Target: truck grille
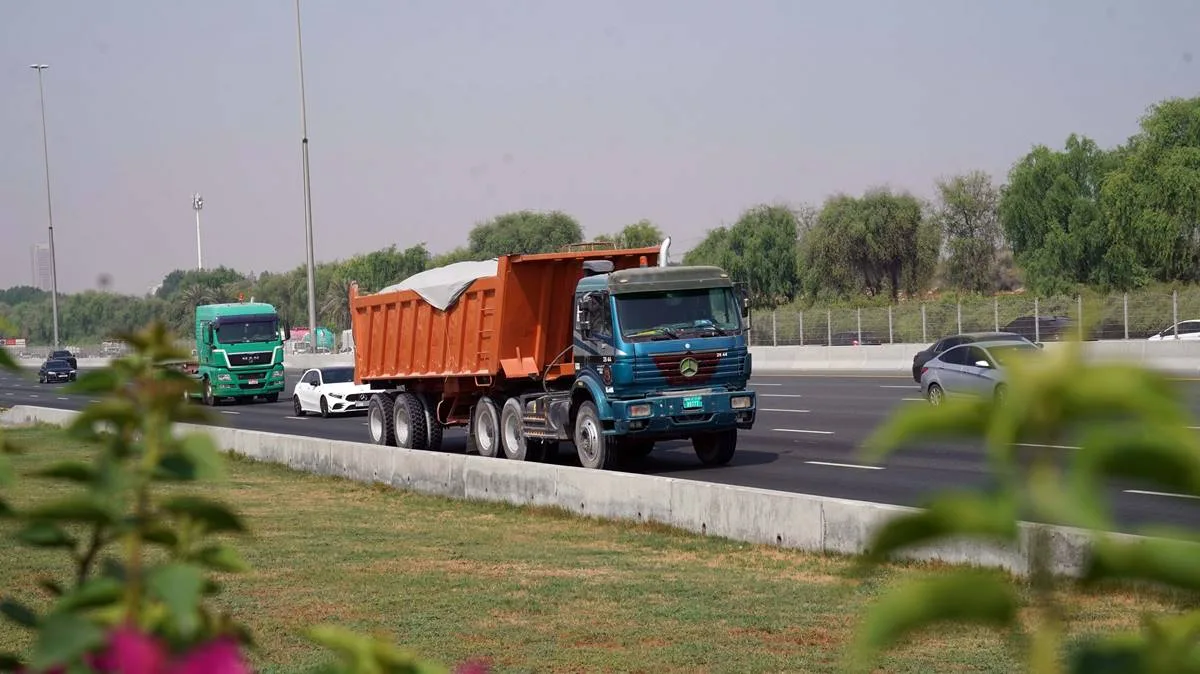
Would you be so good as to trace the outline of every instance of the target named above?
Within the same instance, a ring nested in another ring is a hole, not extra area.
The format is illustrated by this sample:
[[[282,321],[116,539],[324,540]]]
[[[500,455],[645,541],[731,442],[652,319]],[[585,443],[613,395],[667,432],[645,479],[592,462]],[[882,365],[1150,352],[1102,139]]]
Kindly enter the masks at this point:
[[[264,351],[262,352],[232,353],[226,354],[231,366],[245,366],[268,365],[272,363],[274,354],[270,351]]]
[[[675,386],[692,384],[700,385],[733,378],[741,374],[746,356],[746,349],[738,349],[667,353],[636,357],[634,368],[635,379],[642,382],[665,380],[668,385]],[[682,362],[688,358],[695,359],[697,366],[695,374],[686,377],[681,370]]]

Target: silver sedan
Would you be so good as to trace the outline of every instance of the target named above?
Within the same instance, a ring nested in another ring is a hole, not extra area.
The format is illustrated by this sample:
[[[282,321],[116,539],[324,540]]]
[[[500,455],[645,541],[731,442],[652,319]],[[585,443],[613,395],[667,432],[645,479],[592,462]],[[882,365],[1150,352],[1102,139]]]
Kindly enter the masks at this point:
[[[1028,343],[996,340],[964,344],[951,348],[926,362],[920,373],[920,383],[923,394],[931,404],[938,405],[947,397],[976,396],[1002,399],[1006,386],[1006,365],[1015,356],[1029,355],[1041,353],[1036,346]]]

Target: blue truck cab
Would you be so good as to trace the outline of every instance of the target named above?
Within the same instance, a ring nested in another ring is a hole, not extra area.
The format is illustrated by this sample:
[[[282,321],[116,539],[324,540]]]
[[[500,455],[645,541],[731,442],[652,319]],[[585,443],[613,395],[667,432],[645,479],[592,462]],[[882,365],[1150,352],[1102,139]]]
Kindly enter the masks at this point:
[[[744,321],[747,313],[745,297],[721,268],[709,266],[666,266],[634,268],[612,271],[599,261],[589,263],[574,292],[572,355],[576,372],[568,390],[526,401],[525,434],[529,439],[573,439],[583,467],[609,468],[622,456],[650,454],[657,442],[687,439],[704,465],[726,465],[735,453],[739,429],[752,429],[756,415],[756,394],[748,388],[752,367]]]

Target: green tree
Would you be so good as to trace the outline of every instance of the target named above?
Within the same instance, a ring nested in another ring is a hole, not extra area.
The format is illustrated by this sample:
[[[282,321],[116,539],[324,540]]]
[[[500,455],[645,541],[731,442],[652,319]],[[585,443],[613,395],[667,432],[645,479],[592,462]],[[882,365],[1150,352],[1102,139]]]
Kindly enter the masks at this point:
[[[946,276],[950,285],[963,291],[984,293],[994,291],[1000,270],[998,256],[1004,243],[998,212],[999,191],[988,174],[979,170],[937,182],[938,200],[934,215],[947,249]]]
[[[659,227],[648,220],[644,219],[626,226],[616,235],[605,234],[596,237],[595,241],[610,241],[616,244],[618,248],[639,248],[655,246],[661,243],[666,237]]]
[[[469,249],[473,255],[480,255],[482,259],[517,253],[527,254],[557,251],[567,245],[584,241],[582,228],[574,218],[560,211],[544,213],[525,210],[500,215],[487,222],[476,225],[469,233]]]
[[[796,213],[787,207],[776,205],[761,205],[744,212],[737,222],[730,228],[723,227],[710,231],[704,240],[684,256],[684,263],[690,265],[713,265],[721,267],[736,281],[748,284],[751,306],[755,308],[771,308],[793,300],[799,284],[795,251],[798,225]]]

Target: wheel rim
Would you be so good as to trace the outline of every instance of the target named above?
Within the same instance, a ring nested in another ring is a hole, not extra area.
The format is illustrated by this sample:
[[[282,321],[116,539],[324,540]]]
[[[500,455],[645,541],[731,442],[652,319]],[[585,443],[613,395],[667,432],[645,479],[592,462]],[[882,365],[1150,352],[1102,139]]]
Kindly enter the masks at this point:
[[[934,405],[940,405],[942,394],[940,387],[935,386],[930,389],[930,402]]]
[[[383,425],[382,412],[378,406],[372,406],[369,410],[369,427],[373,440],[378,443],[382,441],[383,437]]]
[[[408,416],[404,409],[402,402],[398,400],[396,404],[394,418],[394,427],[397,444],[403,447],[408,447],[411,431]]]
[[[580,426],[580,439],[582,442],[579,448],[585,456],[588,462],[593,462],[596,457],[599,435],[594,420],[589,417],[584,419]]]
[[[510,452],[514,455],[519,455],[523,441],[520,419],[515,415],[510,414],[506,418],[503,429],[506,452]]]
[[[483,450],[488,453],[492,453],[496,446],[496,429],[494,429],[494,422],[497,419],[492,414],[491,408],[482,408],[479,418],[479,427],[475,429],[475,443],[479,445],[479,449]]]

